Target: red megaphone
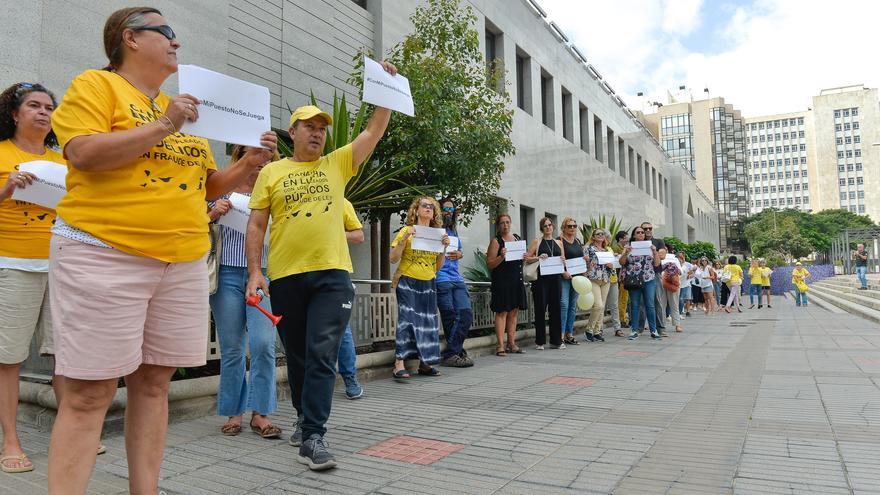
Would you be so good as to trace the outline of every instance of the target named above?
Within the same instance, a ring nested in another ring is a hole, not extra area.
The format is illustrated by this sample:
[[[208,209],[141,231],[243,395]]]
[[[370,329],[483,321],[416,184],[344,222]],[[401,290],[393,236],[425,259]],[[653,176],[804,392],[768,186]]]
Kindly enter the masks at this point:
[[[261,295],[258,294],[256,295],[246,297],[246,305],[254,307],[257,309],[268,318],[269,318],[273,325],[273,326],[277,326],[278,322],[282,319],[282,316],[276,316],[269,312],[260,305],[262,299]]]

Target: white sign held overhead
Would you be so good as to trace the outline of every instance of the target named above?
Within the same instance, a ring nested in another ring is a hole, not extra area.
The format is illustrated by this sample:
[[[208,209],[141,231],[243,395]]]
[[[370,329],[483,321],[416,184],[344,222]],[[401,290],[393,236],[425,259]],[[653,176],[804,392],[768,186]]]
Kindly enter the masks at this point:
[[[527,245],[526,241],[519,240],[521,241],[515,241],[505,242],[505,246],[506,252],[505,257],[505,261],[518,261],[523,260],[525,254],[527,249]]]
[[[242,194],[233,192],[228,198],[232,205],[228,212],[218,219],[217,223],[237,231],[243,234],[247,233],[247,226],[251,210],[248,206],[251,197]],[[271,226],[271,218],[269,221],[269,228],[267,228],[264,240],[265,245],[269,245],[269,237]]]
[[[19,171],[34,174],[37,179],[31,184],[24,188],[14,188],[11,199],[33,203],[47,208],[54,209],[66,193],[66,181],[67,167],[55,162],[38,160],[19,164]]]
[[[365,56],[364,61],[363,88],[362,101],[399,112],[409,116],[414,116],[414,107],[408,79],[400,74],[392,75],[384,70],[381,64]]]
[[[653,254],[651,249],[652,245],[651,241],[632,241],[630,245],[632,249],[630,255],[635,256],[652,256]]]
[[[262,133],[270,130],[271,121],[270,108],[270,97],[268,88],[193,65],[178,65],[179,91],[196,97],[202,102],[198,107],[199,119],[195,122],[186,121],[180,131],[189,134],[219,141],[255,147],[262,147],[260,140]]]

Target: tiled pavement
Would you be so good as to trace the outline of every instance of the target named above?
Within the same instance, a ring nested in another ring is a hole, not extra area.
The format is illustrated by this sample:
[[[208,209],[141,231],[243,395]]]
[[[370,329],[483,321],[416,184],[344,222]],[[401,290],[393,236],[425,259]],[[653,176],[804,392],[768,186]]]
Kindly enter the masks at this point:
[[[170,429],[161,485],[167,494],[358,494],[363,493],[598,494],[867,494],[880,491],[880,326],[843,314],[829,313],[817,307],[795,308],[792,299],[776,298],[773,309],[751,310],[742,314],[688,317],[685,332],[656,343],[645,337],[633,342],[611,336],[605,344],[585,344],[562,351],[529,351],[524,355],[480,357],[473,369],[445,369],[442,378],[415,377],[406,385],[384,380],[367,383],[364,399],[348,402],[338,390],[327,437],[341,467],[329,472],[314,474],[293,460],[294,449],[284,440],[268,441],[246,431],[236,438],[219,435],[220,418],[210,417],[174,424]],[[23,440],[38,467],[34,473],[0,476],[0,493],[45,494],[47,433],[23,428]],[[105,438],[109,453],[100,457],[91,487],[92,493],[126,493],[126,468],[122,437]],[[289,434],[291,407],[285,406],[274,419]],[[397,443],[398,456],[378,443]]]

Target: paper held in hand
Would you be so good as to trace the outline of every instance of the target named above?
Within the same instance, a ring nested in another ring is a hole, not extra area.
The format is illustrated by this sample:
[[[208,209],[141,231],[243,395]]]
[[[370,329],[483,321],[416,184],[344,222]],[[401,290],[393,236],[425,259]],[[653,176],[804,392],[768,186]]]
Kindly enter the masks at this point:
[[[19,164],[19,171],[32,173],[38,178],[31,184],[24,188],[14,188],[11,199],[28,202],[52,209],[56,208],[58,203],[66,193],[66,181],[67,167],[55,162],[39,160]]]
[[[270,106],[270,97],[268,88],[212,71],[193,65],[179,65],[178,70],[179,90],[181,94],[187,93],[199,99],[201,103],[198,107],[199,119],[195,122],[186,121],[179,131],[184,133],[224,142],[261,148],[260,139],[262,133],[270,130],[271,121]]]
[[[233,192],[228,198],[232,205],[228,212],[218,219],[217,223],[237,231],[243,234],[247,233],[247,226],[251,210],[248,206],[250,198],[242,194]],[[271,229],[271,219],[270,217],[264,240],[265,245],[269,245],[269,236]]]
[[[362,101],[399,112],[409,116],[414,116],[414,105],[408,79],[400,74],[392,75],[384,70],[381,64],[365,56],[364,60],[363,89]]]
[[[612,264],[614,269],[618,269],[622,268],[621,264],[620,263],[620,255],[615,255],[614,258],[614,260]]]
[[[505,242],[504,246],[506,250],[505,261],[518,261],[523,259],[527,249],[527,245],[526,241],[521,240],[517,241]]]
[[[652,245],[651,241],[632,241],[630,245],[632,249],[630,255],[635,256],[652,256],[653,254],[651,249]]]
[[[565,267],[562,258],[559,256],[555,256],[540,260],[540,275],[544,276],[545,275],[560,274],[565,271]]]
[[[586,260],[582,257],[574,257],[576,258],[566,259],[565,262],[565,270],[571,275],[576,275],[585,273],[587,271],[587,267]]]
[[[596,253],[598,265],[602,265],[609,264],[613,264],[615,260],[615,256],[613,252],[607,251],[597,251]]]
[[[446,235],[446,231],[442,228],[435,228],[418,225],[415,225],[415,233],[412,238],[411,249],[416,250],[443,253],[446,249],[442,242],[442,238]]]

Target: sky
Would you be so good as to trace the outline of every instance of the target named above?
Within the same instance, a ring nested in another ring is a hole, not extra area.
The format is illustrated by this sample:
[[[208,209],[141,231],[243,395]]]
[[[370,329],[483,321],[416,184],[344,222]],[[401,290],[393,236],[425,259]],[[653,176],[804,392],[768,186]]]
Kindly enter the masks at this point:
[[[632,109],[643,110],[643,101],[668,102],[667,91],[676,93],[680,85],[688,86],[695,99],[704,99],[706,87],[711,97],[721,96],[747,117],[806,110],[821,89],[858,84],[876,88],[880,83],[880,1],[870,0],[538,0],[551,21],[555,22]]]

